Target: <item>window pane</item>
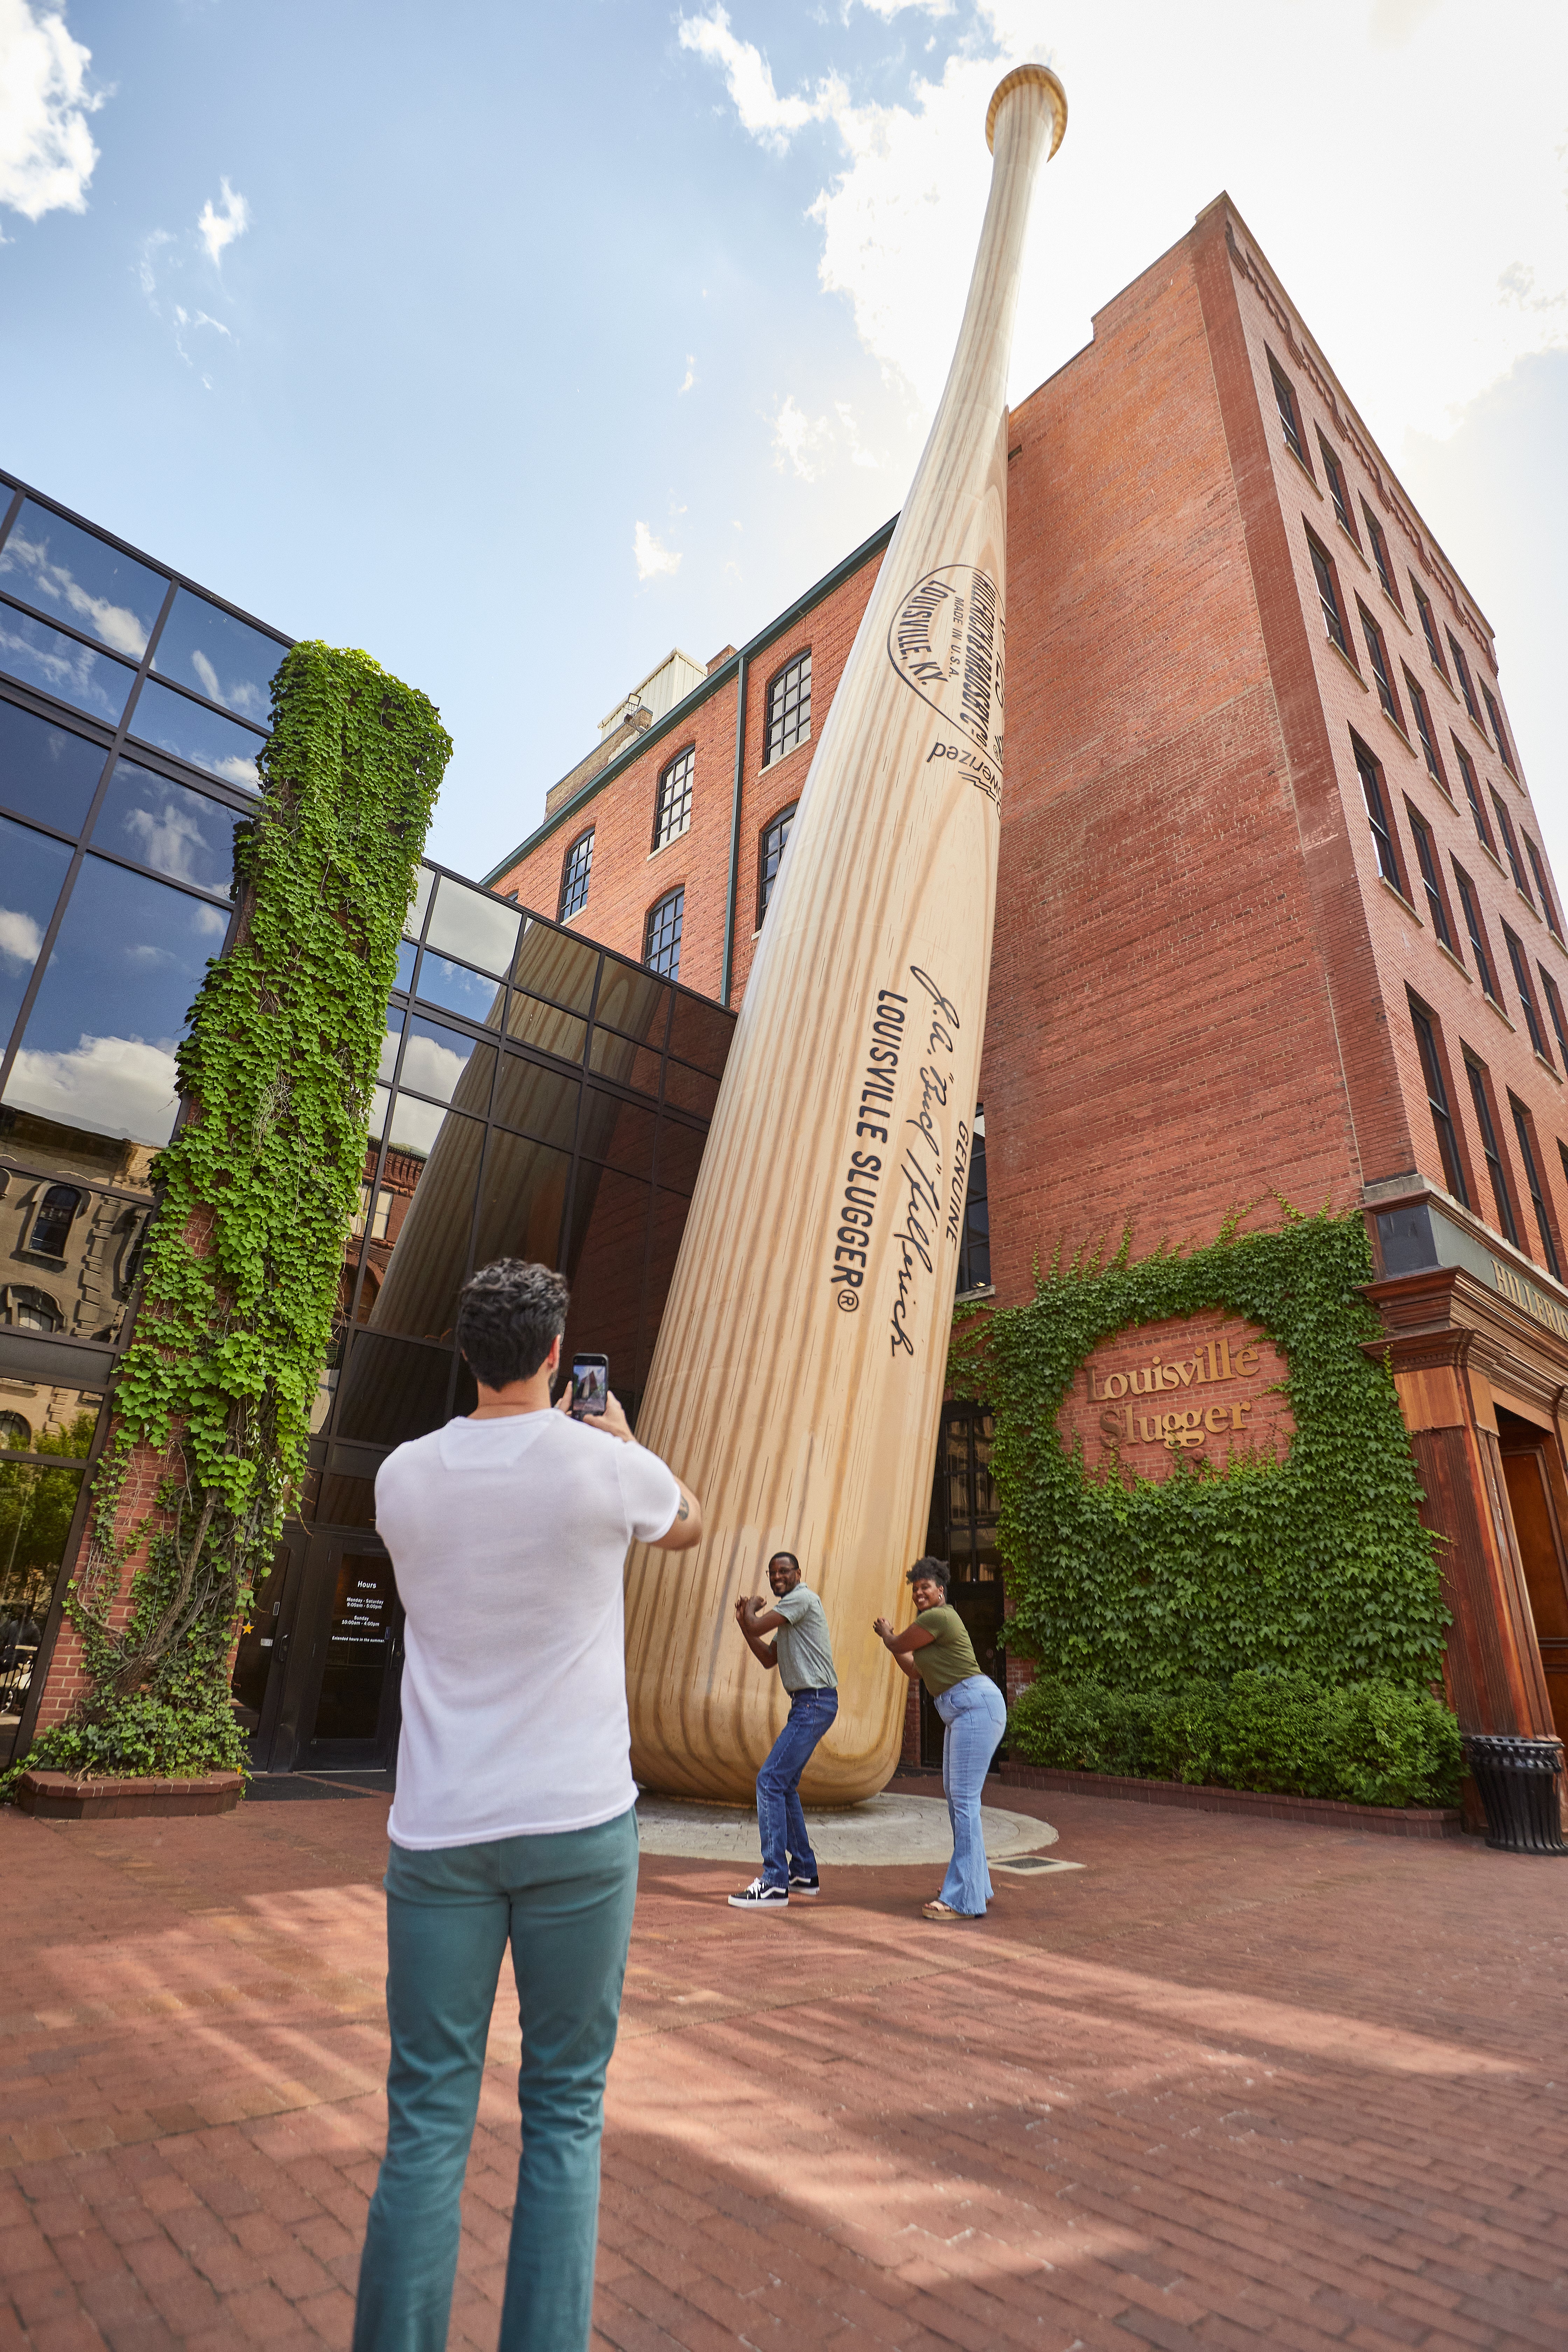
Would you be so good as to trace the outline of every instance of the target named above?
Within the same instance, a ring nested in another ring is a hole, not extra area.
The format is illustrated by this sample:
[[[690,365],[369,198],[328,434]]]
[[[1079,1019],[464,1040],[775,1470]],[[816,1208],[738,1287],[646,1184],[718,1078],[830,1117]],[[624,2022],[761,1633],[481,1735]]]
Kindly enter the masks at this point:
[[[494,1049],[449,1026],[416,1015],[408,1018],[399,1084],[482,1115],[488,1111]]]
[[[654,1108],[630,1104],[592,1085],[584,1089],[578,1150],[584,1155],[647,1180],[653,1175],[655,1118]]]
[[[520,1055],[502,1055],[492,1116],[501,1123],[570,1150],[574,1135],[580,1087],[575,1076],[544,1067]]]
[[[61,1566],[79,1496],[81,1472],[74,1468],[49,1468],[0,1460],[0,1730],[14,1731],[24,1707],[45,1621]],[[96,1413],[83,1413],[86,1441],[89,1443]],[[59,1451],[86,1452],[86,1443],[59,1447]]]
[[[665,1100],[673,1107],[707,1119],[711,1118],[718,1097],[718,1081],[671,1060],[666,1066],[664,1088]]]
[[[166,779],[127,760],[118,761],[93,832],[94,846],[116,851],[174,878],[226,894],[232,882],[234,832],[241,818],[229,805]]]
[[[416,940],[420,937],[432,890],[437,877],[430,866],[421,864],[416,872],[413,899],[404,928],[405,936]]]
[[[121,1326],[138,1269],[150,1207],[47,1172],[0,1166],[0,1259],[9,1284],[37,1286],[55,1303],[48,1327],[69,1337],[103,1342],[113,1340]],[[10,1404],[9,1392],[0,1390],[0,1403]]]
[[[553,1266],[557,1262],[570,1162],[569,1153],[521,1137],[493,1131],[485,1167],[474,1245],[475,1268],[509,1255]]]
[[[534,997],[513,993],[508,1016],[508,1035],[516,1041],[574,1064],[582,1061],[587,1034],[586,1023]]]
[[[631,1177],[579,1161],[573,1192],[564,1270],[573,1289],[563,1356],[583,1349],[608,1355],[610,1384],[623,1403],[640,1401],[653,1328],[647,1323],[643,1279],[652,1186]]]
[[[676,995],[668,1049],[672,1056],[691,1064],[716,1077],[722,1076],[735,1025],[735,1015],[703,999],[689,995]]]
[[[333,1433],[343,1440],[393,1446],[444,1425],[451,1363],[449,1349],[426,1347],[374,1333],[357,1332],[346,1371],[340,1377],[339,1403]]]
[[[407,992],[412,986],[417,950],[413,941],[405,938],[399,940],[397,950],[396,975],[394,984],[399,991]]]
[[[68,847],[20,824],[0,817],[0,1052],[4,1051],[41,948],[44,933],[52,917],[73,855]]]
[[[688,1195],[693,1191],[707,1136],[702,1131],[667,1118],[661,1125],[658,1138],[658,1175],[660,1184]]]
[[[448,875],[440,877],[426,935],[427,946],[497,974],[506,974],[514,954],[522,919],[519,910],[453,880]]]
[[[673,981],[679,978],[683,918],[684,887],[680,887],[660,901],[649,911],[646,924],[644,961],[656,972]]]
[[[0,702],[0,803],[21,815],[37,817],[60,831],[78,833],[85,818],[106,761],[101,746],[25,711],[14,704]]]
[[[670,991],[644,967],[606,953],[594,1014],[595,1024],[603,1023],[639,1041],[661,1046]]]
[[[389,1005],[384,1017],[384,1031],[381,1046],[378,1076],[384,1085],[390,1085],[395,1077],[396,1055],[405,1016],[398,1008]]]
[[[235,785],[254,791],[258,784],[255,762],[263,739],[149,678],[143,682],[129,730],[134,737]]]
[[[113,651],[139,662],[167,590],[166,580],[89,532],[66,521],[30,500],[24,503],[0,555],[0,590],[97,639]]]
[[[513,985],[585,1015],[592,1006],[601,952],[596,947],[537,922],[527,924],[518,945],[511,970]]]
[[[420,969],[416,993],[422,1000],[438,1004],[482,1025],[499,1025],[503,992],[496,980],[482,976],[461,964],[442,959],[426,947]]]
[[[387,1136],[390,1147],[421,1160],[428,1159],[447,1115],[440,1107],[400,1093],[394,1099]]]
[[[174,1053],[209,960],[220,949],[228,922],[225,911],[153,880],[128,873],[89,856],[79,876],[5,1093],[6,1103],[63,1124],[161,1147],[169,1139],[178,1105]]]
[[[126,666],[95,652],[30,617],[0,604],[0,670],[110,725],[118,724],[135,673]]]
[[[458,1297],[465,1274],[484,1136],[480,1123],[398,1097],[394,1108],[385,1179],[405,1200],[390,1255],[376,1271],[377,1288],[371,1298],[362,1294],[361,1318],[374,1328],[433,1339],[449,1339],[456,1318]],[[435,1123],[420,1139],[417,1150],[400,1141],[400,1121],[405,1111]],[[403,1150],[423,1166],[395,1166],[391,1154]]]
[[[152,666],[156,673],[177,680],[263,728],[270,727],[270,683],[289,648],[233,617],[187,588],[178,590]]]

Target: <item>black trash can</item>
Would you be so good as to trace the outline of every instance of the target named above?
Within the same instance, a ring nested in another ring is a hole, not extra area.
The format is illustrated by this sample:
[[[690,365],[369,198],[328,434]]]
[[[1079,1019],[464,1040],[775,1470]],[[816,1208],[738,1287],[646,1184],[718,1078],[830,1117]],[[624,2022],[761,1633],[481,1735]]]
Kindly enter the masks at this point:
[[[1559,1740],[1500,1735],[1469,1734],[1463,1738],[1468,1762],[1485,1810],[1488,1847],[1521,1854],[1568,1854],[1563,1835],[1559,1787],[1564,1752]]]

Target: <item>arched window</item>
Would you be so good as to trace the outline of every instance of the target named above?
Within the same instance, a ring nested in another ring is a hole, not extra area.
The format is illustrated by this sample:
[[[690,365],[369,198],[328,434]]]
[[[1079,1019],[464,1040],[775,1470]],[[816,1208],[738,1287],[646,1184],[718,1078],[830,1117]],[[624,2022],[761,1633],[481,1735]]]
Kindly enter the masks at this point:
[[[594,828],[590,828],[574,839],[567,851],[563,864],[559,905],[558,920],[569,921],[583,907],[588,895],[595,839]]]
[[[43,1291],[28,1287],[12,1287],[5,1294],[8,1321],[13,1328],[52,1333],[64,1328],[64,1318],[57,1302]]]
[[[771,764],[810,736],[811,681],[811,653],[809,647],[795,656],[770,684],[767,694],[764,765]]]
[[[659,778],[657,796],[653,846],[655,851],[687,832],[690,819],[695,747],[689,746],[666,767]]]
[[[655,972],[672,981],[679,979],[680,944],[683,923],[684,888],[679,887],[654,905],[648,911],[646,921],[644,962]]]
[[[21,1451],[32,1451],[32,1433],[29,1424],[22,1415],[12,1411],[0,1412],[0,1449]]]
[[[47,1187],[34,1219],[27,1246],[33,1253],[57,1258],[64,1257],[71,1225],[81,1205],[82,1194],[74,1188],[61,1183]]]
[[[759,849],[759,871],[756,927],[760,929],[766,913],[791,828],[797,803],[792,803],[775,815],[761,833]]]

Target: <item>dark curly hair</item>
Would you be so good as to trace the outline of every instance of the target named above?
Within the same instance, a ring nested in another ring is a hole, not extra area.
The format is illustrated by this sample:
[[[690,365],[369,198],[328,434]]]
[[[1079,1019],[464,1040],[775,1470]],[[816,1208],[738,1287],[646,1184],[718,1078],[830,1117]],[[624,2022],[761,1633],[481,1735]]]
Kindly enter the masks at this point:
[[[927,1580],[937,1582],[946,1594],[951,1583],[952,1572],[949,1563],[931,1557],[924,1557],[915,1562],[907,1573],[906,1581],[911,1588],[917,1581]]]
[[[535,1374],[565,1327],[570,1293],[563,1277],[542,1265],[504,1257],[476,1272],[460,1293],[457,1328],[458,1346],[478,1381],[490,1388],[500,1388]]]

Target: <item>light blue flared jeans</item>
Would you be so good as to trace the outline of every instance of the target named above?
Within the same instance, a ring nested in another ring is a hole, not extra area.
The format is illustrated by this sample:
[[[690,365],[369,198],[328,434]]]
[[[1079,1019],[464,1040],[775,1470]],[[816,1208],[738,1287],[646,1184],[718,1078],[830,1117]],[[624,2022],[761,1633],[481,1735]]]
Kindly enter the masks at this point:
[[[353,2336],[354,2352],[444,2352],[459,2247],[461,2190],[479,2103],[488,2035],[502,1958],[510,1942],[523,2036],[519,2082],[522,2145],[500,2332],[500,2352],[584,2352],[589,2341],[598,2207],[604,2083],[616,2036],[636,1891],[638,1845],[634,1810],[587,1830],[419,1852],[393,1847],[386,1874],[390,2043],[387,2147],[367,2222]]]
[[[984,1782],[993,1757],[1006,1727],[1006,1708],[1001,1691],[988,1675],[976,1673],[934,1696],[933,1702],[946,1727],[942,1755],[942,1779],[953,1835],[953,1854],[941,1891],[941,1900],[955,1911],[973,1916],[983,1915],[994,1892],[985,1855],[981,1814]]]

